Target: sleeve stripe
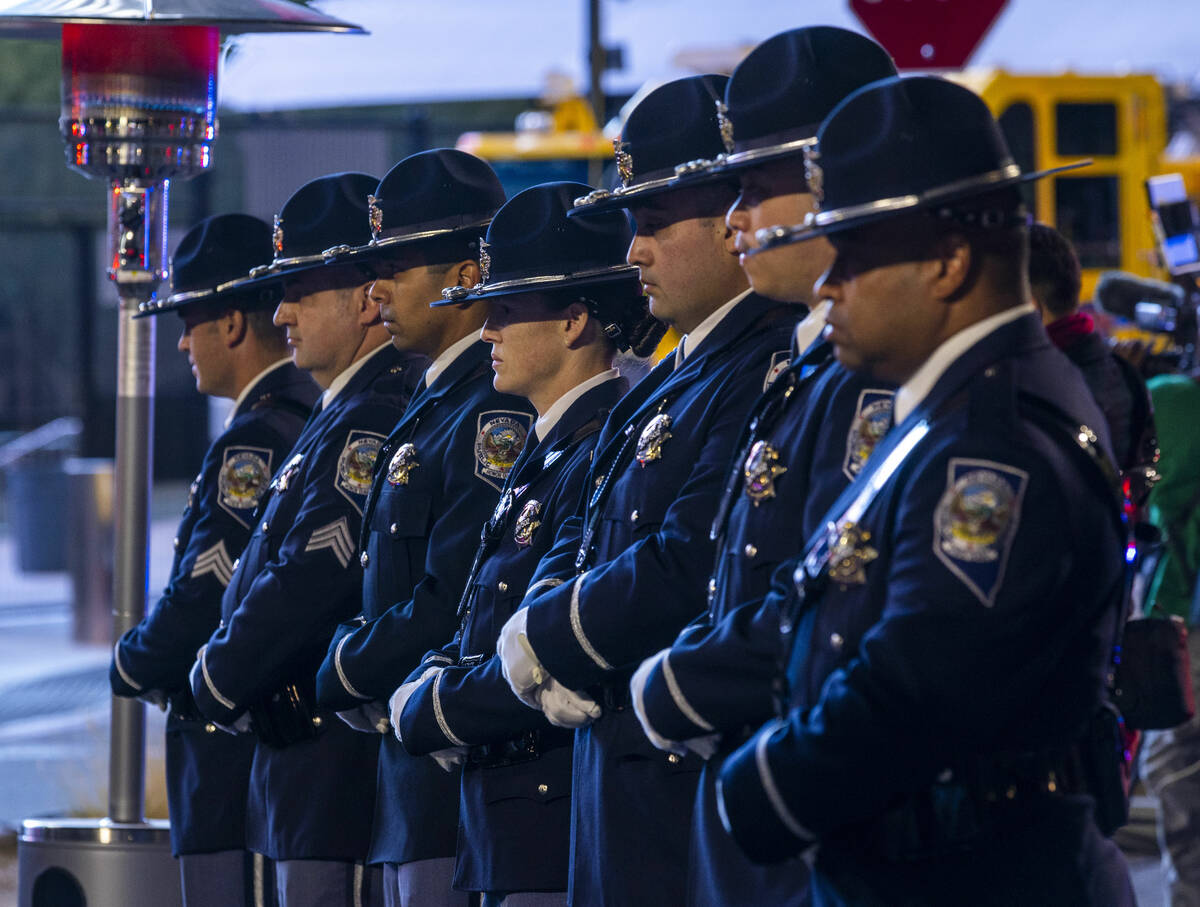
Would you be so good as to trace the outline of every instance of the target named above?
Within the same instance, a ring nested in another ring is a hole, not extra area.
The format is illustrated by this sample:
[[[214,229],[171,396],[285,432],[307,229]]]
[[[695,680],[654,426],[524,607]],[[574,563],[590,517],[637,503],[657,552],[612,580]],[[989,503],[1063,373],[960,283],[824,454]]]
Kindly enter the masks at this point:
[[[205,683],[209,691],[216,701],[225,708],[229,710],[236,710],[237,706],[234,702],[225,697],[220,693],[212,682],[206,661],[207,649],[207,644],[199,651],[199,656],[200,664]]]
[[[563,584],[565,580],[558,578],[548,578],[539,581],[528,588],[524,597],[527,598],[536,592],[548,588],[553,588]]]
[[[669,661],[669,652],[662,657],[661,667],[668,689],[677,708],[691,722],[706,732],[711,732],[715,730],[714,726],[703,719],[686,698],[678,683]]]
[[[586,574],[577,578],[573,585],[570,604],[570,622],[577,640],[584,651],[593,661],[597,666],[606,671],[613,671],[613,666],[606,661],[591,644],[583,631],[579,609],[580,586]]]
[[[448,666],[453,664],[453,660],[447,656],[439,654],[435,654],[427,657],[423,663],[424,665],[443,664]]]
[[[232,578],[234,570],[234,564],[228,553],[223,539],[197,556],[190,575],[194,579],[211,573],[223,587],[227,587]]]
[[[433,680],[432,698],[436,720],[440,729],[447,739],[455,746],[467,746],[466,742],[454,735],[446,722],[440,698],[440,683],[443,675],[440,670]]]
[[[798,838],[814,840],[817,836],[804,827],[795,817],[785,803],[774,779],[767,756],[766,746],[774,730],[784,725],[777,719],[772,723],[774,726],[759,733],[755,746],[755,760],[760,782],[767,797],[780,820],[790,832]]]
[[[114,645],[114,664],[120,676],[124,682],[135,690],[139,692],[143,691],[143,686],[133,679],[126,671],[121,663],[120,642]]]
[[[354,553],[354,542],[349,531],[346,517],[344,516],[331,523],[314,531],[306,547],[304,552],[313,552],[329,548],[343,569],[347,567]]]
[[[336,671],[340,681],[347,692],[359,699],[364,700],[369,700],[373,698],[363,694],[354,687],[349,681],[344,671],[341,659],[342,649],[351,637],[352,634],[348,634],[341,639],[336,647],[334,660]]]

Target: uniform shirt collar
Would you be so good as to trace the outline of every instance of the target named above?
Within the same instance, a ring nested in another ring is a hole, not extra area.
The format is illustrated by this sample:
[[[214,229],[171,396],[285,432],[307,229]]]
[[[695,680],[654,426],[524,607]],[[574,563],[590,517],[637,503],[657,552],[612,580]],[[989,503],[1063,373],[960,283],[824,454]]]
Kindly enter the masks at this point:
[[[233,405],[224,422],[225,430],[230,427],[240,408],[256,387],[268,374],[282,367],[291,363],[290,357],[284,357],[263,369],[249,381],[234,401]]]
[[[799,356],[805,353],[822,335],[825,328],[828,311],[831,304],[828,300],[824,300],[812,308],[805,317],[797,324],[793,338],[793,346],[795,355]]]
[[[426,388],[430,388],[440,375],[458,358],[480,339],[480,331],[474,331],[453,344],[436,357],[426,370],[424,376],[424,383]]]
[[[610,380],[614,380],[620,377],[619,369],[611,368],[588,379],[569,390],[557,399],[536,421],[534,427],[535,440],[539,441],[547,437],[557,423],[573,403],[590,390]]]
[[[1025,303],[1002,311],[964,328],[943,342],[898,390],[895,396],[893,411],[894,424],[899,424],[922,402],[948,368],[972,346],[1001,327],[1037,310],[1031,304]]]
[[[334,379],[329,386],[322,394],[319,401],[319,408],[323,410],[329,406],[359,370],[371,359],[391,343],[390,339],[365,355],[356,360]]]
[[[694,329],[682,337],[676,349],[674,369],[678,369],[700,346],[707,337],[733,309],[740,302],[751,294],[752,289],[748,288],[711,313]]]

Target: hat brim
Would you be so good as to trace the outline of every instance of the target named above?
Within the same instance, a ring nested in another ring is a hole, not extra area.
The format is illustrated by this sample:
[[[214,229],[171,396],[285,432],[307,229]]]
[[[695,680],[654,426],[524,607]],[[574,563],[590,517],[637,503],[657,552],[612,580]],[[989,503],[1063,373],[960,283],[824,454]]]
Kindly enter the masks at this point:
[[[583,217],[609,213],[615,210],[628,209],[656,196],[697,185],[699,182],[679,185],[675,174],[641,182],[612,190],[598,189],[576,200],[573,207],[567,211],[567,217]]]
[[[491,218],[469,224],[446,228],[431,229],[373,239],[366,244],[350,249],[346,254],[347,260],[379,258],[394,250],[407,248],[423,242],[452,238],[460,236],[476,238],[481,236],[491,222]]]
[[[765,228],[757,233],[758,246],[746,253],[749,257],[782,246],[832,235],[898,216],[948,204],[1008,187],[1016,186],[1055,174],[1088,166],[1092,163],[1091,159],[1027,173],[1020,173],[1015,164],[1001,170],[949,184],[922,193],[892,197],[814,213],[804,224]]]
[[[279,278],[255,280],[245,277],[223,283],[211,289],[173,294],[161,300],[153,299],[141,304],[138,312],[133,315],[134,319],[146,318],[182,310],[189,307],[227,300],[254,290],[264,289],[277,282]],[[261,302],[246,302],[238,305],[239,308],[251,308],[267,303]]]
[[[678,166],[672,184],[676,188],[689,187],[731,180],[744,171],[768,162],[792,158],[802,162],[804,148],[816,146],[816,136],[721,155],[713,159],[696,161]]]
[[[637,266],[621,265],[609,268],[569,275],[546,275],[498,282],[494,284],[479,284],[472,288],[447,288],[442,298],[429,303],[431,308],[469,304],[479,300],[488,300],[522,294],[580,288],[625,280],[635,281],[640,280]]]

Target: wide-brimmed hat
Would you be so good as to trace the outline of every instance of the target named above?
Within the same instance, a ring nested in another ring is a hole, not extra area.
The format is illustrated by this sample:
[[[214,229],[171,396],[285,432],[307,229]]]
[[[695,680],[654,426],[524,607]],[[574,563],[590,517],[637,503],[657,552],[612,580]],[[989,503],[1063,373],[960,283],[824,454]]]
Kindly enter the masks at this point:
[[[679,166],[691,161],[715,158],[724,148],[717,116],[717,102],[723,98],[728,77],[708,74],[673,80],[651,91],[630,112],[619,138],[614,140],[620,185],[613,189],[596,189],[576,201],[571,215],[590,215],[630,206],[667,191],[674,191],[672,184]]]
[[[495,212],[504,204],[506,196],[499,179],[489,164],[475,156],[458,150],[441,148],[419,152],[403,159],[390,170],[367,198],[370,241],[350,251],[352,257],[381,253],[403,246],[462,235],[474,238],[483,233]]]
[[[348,261],[352,250],[369,242],[370,234],[367,198],[377,187],[378,179],[360,172],[342,172],[319,177],[304,184],[292,194],[275,218],[272,240],[273,258],[270,263],[251,270],[249,283],[270,280]]]
[[[729,80],[723,101],[718,101],[718,116],[724,148],[714,159],[694,161],[677,168],[678,182],[710,181],[774,159],[801,155],[804,147],[814,144],[818,127],[837,104],[854,91],[867,84],[897,74],[892,59],[880,45],[861,34],[834,26],[811,26],[784,31],[762,42],[737,66]]]
[[[137,317],[161,314],[193,305],[221,300],[232,307],[245,308],[277,302],[277,295],[267,283],[247,288],[249,270],[272,260],[271,227],[261,219],[245,214],[235,213],[214,216],[204,219],[190,229],[179,243],[170,261],[170,296],[156,297],[140,305]]]
[[[766,228],[755,234],[760,246],[747,254],[757,254],[776,246],[851,229],[886,218],[923,210],[960,219],[964,200],[1089,164],[1085,161],[1024,174],[1013,159],[999,126],[983,100],[971,90],[948,80],[931,76],[890,77],[859,89],[838,105],[819,129],[817,145],[805,151],[806,173],[818,207],[803,224]],[[1006,212],[976,211],[980,224],[1004,222]]]
[[[624,280],[636,283],[639,270],[624,260],[633,236],[626,214],[617,208],[582,220],[567,217],[576,199],[590,191],[590,185],[566,181],[541,184],[522,191],[502,206],[493,219],[481,244],[480,262],[483,280],[473,288],[455,287],[443,289],[443,298],[430,304],[437,307],[532,292],[584,287]]]

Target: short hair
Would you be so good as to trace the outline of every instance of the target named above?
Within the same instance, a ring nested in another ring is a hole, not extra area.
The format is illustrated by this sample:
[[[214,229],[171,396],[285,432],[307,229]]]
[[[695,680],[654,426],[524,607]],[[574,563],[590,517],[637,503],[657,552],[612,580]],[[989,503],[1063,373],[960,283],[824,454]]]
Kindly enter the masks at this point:
[[[248,330],[253,334],[262,346],[269,349],[282,350],[286,347],[286,329],[275,325],[273,320],[275,307],[261,305],[244,309],[245,318]]]
[[[1030,227],[1029,282],[1039,303],[1052,315],[1058,318],[1071,314],[1078,308],[1081,289],[1081,270],[1078,258],[1068,240],[1054,228],[1037,222]]]

